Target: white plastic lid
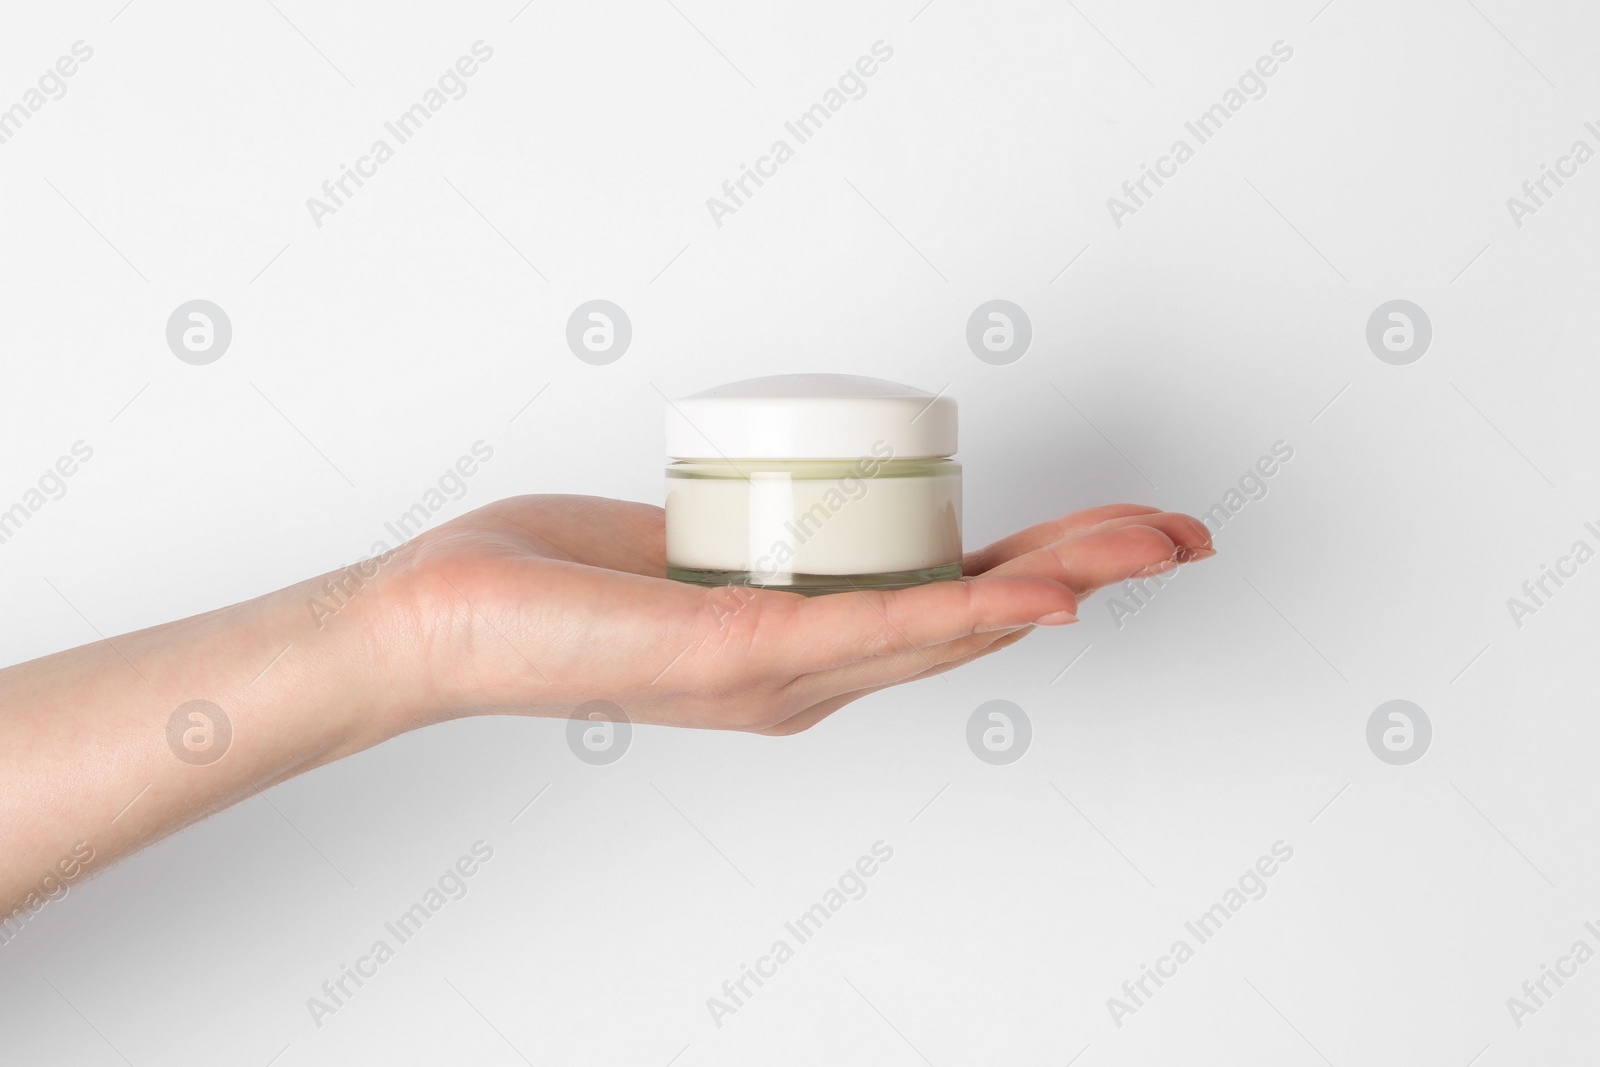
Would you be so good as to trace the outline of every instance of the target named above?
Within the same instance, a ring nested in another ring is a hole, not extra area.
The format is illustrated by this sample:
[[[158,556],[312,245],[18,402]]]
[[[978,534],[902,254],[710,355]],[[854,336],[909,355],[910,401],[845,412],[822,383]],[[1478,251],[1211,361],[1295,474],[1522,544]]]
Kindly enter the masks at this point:
[[[753,378],[712,388],[671,402],[666,415],[667,455],[674,459],[856,459],[880,454],[885,443],[894,458],[951,457],[957,450],[957,405],[954,399],[881,379],[848,375],[806,373]]]

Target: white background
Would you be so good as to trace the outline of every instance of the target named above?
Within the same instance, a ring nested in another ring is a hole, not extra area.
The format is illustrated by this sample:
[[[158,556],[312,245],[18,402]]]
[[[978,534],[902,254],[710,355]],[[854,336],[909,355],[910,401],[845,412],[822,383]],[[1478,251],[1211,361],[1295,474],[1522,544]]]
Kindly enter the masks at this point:
[[[792,740],[639,728],[624,759],[600,769],[573,758],[560,720],[479,719],[428,729],[280,786],[74,888],[0,951],[0,1061],[67,1064],[668,1063],[1549,1064],[1593,1053],[1600,963],[1591,963],[1518,1029],[1505,1002],[1600,919],[1593,636],[1600,617],[1600,563],[1582,570],[1519,629],[1505,603],[1598,520],[1593,304],[1600,163],[1591,163],[1518,228],[1505,202],[1600,119],[1594,9],[1553,0],[992,3],[496,3],[102,2],[7,7],[0,24],[0,108],[14,103],[79,39],[95,54],[0,152],[0,509],[81,439],[95,455],[0,551],[0,661],[9,663],[233,602],[355,560],[479,438],[495,455],[439,520],[508,494],[578,492],[660,501],[662,400],[734,378],[803,370],[864,373],[948,391],[961,403],[969,544],[1078,507],[1127,499],[1204,512],[1279,440],[1295,455],[1219,534],[1220,557],[1190,569],[1119,628],[1102,593],[1082,619],[957,673],[872,697]],[[315,1026],[306,1003],[480,838],[495,858],[337,1014]],[[705,1005],[880,838],[895,857],[748,1005],[716,1027]],[[480,38],[495,52],[453,100],[320,230],[305,205]],[[895,53],[827,126],[720,228],[705,205],[879,39]],[[1281,39],[1294,56],[1137,214],[1114,225],[1105,203]],[[1136,1014],[1115,1025],[1106,1004],[1280,839],[1294,858]],[[993,297],[1016,301],[1033,320],[1033,347],[1009,367],[981,363],[965,345],[967,315]],[[626,308],[635,339],[617,363],[591,367],[566,349],[566,317],[594,297]],[[167,316],[194,297],[225,308],[235,337],[219,362],[191,367],[166,348]],[[1393,697],[1425,708],[1435,736],[1420,762],[1391,767],[1366,747],[1367,717]],[[980,763],[964,739],[974,707],[1014,700],[1032,719],[1033,747],[1011,767]],[[1381,363],[1363,336],[1372,310],[1400,297],[1426,309],[1434,341],[1411,366]]]

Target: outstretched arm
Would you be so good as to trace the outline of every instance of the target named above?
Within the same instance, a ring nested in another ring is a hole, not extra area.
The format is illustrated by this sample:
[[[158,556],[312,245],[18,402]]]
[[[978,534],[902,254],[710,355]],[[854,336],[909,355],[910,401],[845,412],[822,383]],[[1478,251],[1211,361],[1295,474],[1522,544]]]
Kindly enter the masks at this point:
[[[426,724],[476,712],[565,716],[589,700],[610,700],[636,722],[785,734],[805,729],[864,694],[954,667],[1015,642],[1033,627],[1075,622],[1077,599],[1100,587],[1211,554],[1209,534],[1195,518],[1127,504],[1093,509],[1034,527],[967,555],[964,579],[907,589],[814,596],[738,587],[707,589],[665,580],[661,508],[591,497],[533,496],[500,501],[441,526],[381,558],[222,609],[0,670],[0,941],[13,909],[34,907],[57,887],[278,782]]]

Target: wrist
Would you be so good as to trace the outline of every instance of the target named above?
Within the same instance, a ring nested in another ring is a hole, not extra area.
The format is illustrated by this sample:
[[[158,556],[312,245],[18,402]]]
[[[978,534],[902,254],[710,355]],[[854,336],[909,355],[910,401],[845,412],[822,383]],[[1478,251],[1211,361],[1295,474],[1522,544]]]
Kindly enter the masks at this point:
[[[288,689],[291,696],[317,708],[329,731],[328,740],[340,748],[330,759],[377,744],[399,734],[449,717],[450,707],[427,664],[428,637],[411,591],[408,564],[393,553],[303,581],[263,598],[258,618],[242,623],[263,635],[256,645],[269,651],[257,684]]]
[[[548,604],[560,601],[555,582],[526,580],[486,568],[469,554],[455,552],[446,528],[405,544],[385,566],[368,605],[374,616],[360,627],[367,633],[389,633],[391,637],[366,655],[382,664],[388,687],[404,702],[405,729],[447,719],[479,714],[558,715],[582,700],[558,682],[571,676],[559,657],[550,657],[530,629],[547,620]]]

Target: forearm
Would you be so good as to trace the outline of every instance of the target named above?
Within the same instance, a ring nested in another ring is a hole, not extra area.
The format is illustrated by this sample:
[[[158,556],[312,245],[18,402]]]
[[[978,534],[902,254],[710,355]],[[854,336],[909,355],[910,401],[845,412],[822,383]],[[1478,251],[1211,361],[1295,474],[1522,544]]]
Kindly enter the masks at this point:
[[[316,619],[306,603],[324,587],[322,577],[242,604],[57,654],[0,671],[0,919],[52,874],[58,879],[92,848],[91,871],[288,777],[366,748],[428,719],[427,689],[411,679],[405,625],[378,595],[355,596],[337,617]]]

